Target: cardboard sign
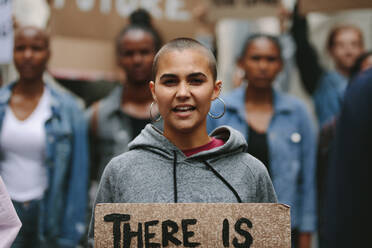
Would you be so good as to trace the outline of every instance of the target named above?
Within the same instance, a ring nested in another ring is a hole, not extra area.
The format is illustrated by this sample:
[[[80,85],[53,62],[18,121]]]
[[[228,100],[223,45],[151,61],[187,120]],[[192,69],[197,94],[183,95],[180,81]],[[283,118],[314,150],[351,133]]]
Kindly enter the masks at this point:
[[[11,62],[12,61],[13,49],[13,32],[12,9],[12,4],[11,0],[0,0],[0,64],[7,64]]]
[[[122,248],[133,247],[243,247],[261,248],[265,247],[290,248],[291,244],[290,211],[289,207],[282,204],[242,203],[238,204],[224,203],[182,203],[176,204],[172,203],[134,204],[116,203],[114,204],[97,204],[95,211],[95,225],[94,229],[95,247],[99,248],[106,247]]]
[[[55,35],[79,38],[84,38],[106,40],[112,41],[123,27],[128,24],[128,16],[135,10],[139,8],[147,9],[153,18],[154,24],[163,33],[165,41],[180,36],[193,36],[192,14],[191,11],[198,2],[198,0],[67,0],[54,0],[52,7],[52,30]]]
[[[58,78],[63,78],[93,81],[101,79],[112,81],[116,80],[119,76],[119,69],[116,65],[115,49],[114,48],[113,41],[92,39],[81,39],[64,36],[51,36],[51,48],[52,54],[49,63],[49,71]]]
[[[115,38],[120,29],[127,24],[127,19],[130,14],[138,8],[143,8],[149,11],[154,20],[155,26],[162,30],[166,40],[181,36],[185,36],[192,37],[194,34],[195,24],[192,17],[192,12],[195,7],[202,2],[198,0],[97,0],[54,0],[52,11],[52,30],[56,35],[82,38],[105,39],[111,40]],[[277,7],[279,0],[208,0],[204,1],[209,7],[208,14],[211,18],[216,19],[225,17],[246,18],[250,18],[259,16],[276,15]]]
[[[221,18],[231,17],[232,18],[252,19],[254,18],[266,16],[276,16],[278,11],[278,6],[281,0],[209,0],[210,11],[209,16],[212,20],[217,20]]]
[[[71,79],[92,80],[104,79],[109,80],[119,78],[115,55],[114,40],[116,36],[123,27],[128,24],[128,16],[136,9],[141,7],[148,10],[152,16],[154,25],[159,31],[165,41],[181,36],[193,37],[195,24],[191,21],[191,9],[199,0],[52,0],[51,23],[51,29],[52,33],[51,42],[52,55],[49,64],[49,68],[52,74],[58,77],[62,77]]]
[[[116,66],[114,44],[114,39],[119,32],[128,22],[128,16],[138,8],[144,8],[152,15],[154,26],[159,30],[165,41],[178,37],[194,37],[197,23],[192,17],[193,8],[202,3],[209,5],[208,17],[215,20],[225,17],[250,18],[276,14],[276,6],[279,0],[158,0],[53,0],[51,6],[51,24],[52,36],[51,40],[52,54],[49,67],[53,75],[61,77],[89,80],[116,78],[119,70]]]
[[[330,1],[320,0],[300,0],[299,3],[299,9],[301,13],[305,14],[307,13],[316,11],[317,12],[330,12],[340,10],[355,9],[372,8],[372,1],[370,0],[334,0]]]

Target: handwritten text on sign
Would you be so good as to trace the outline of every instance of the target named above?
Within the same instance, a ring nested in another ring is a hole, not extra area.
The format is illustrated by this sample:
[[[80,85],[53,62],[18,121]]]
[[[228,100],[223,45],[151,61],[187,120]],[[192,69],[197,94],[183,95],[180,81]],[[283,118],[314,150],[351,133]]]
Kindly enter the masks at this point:
[[[223,204],[190,203],[186,204],[100,204],[96,206],[95,217],[95,247],[172,247],[176,246],[189,247],[286,247],[290,248],[290,226],[289,207],[281,204]]]

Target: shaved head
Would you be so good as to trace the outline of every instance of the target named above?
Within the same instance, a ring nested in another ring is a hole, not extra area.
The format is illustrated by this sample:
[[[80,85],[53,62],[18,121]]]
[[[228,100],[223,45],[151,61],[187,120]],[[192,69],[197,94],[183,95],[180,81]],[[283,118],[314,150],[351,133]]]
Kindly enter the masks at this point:
[[[188,49],[198,50],[203,53],[208,59],[210,70],[212,72],[213,80],[216,81],[217,77],[217,65],[215,57],[211,51],[199,42],[193,39],[189,38],[178,38],[169,42],[162,47],[156,55],[154,59],[153,66],[152,77],[155,82],[155,80],[159,61],[164,54],[168,52],[176,50],[181,51]]]

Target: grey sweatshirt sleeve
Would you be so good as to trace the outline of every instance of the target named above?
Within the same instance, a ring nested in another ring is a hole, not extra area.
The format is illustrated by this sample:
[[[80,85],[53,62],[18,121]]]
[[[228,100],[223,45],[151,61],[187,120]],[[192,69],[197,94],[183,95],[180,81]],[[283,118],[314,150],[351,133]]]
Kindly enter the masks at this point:
[[[255,184],[256,192],[255,202],[260,203],[277,203],[277,197],[271,179],[265,166],[263,163],[254,157],[245,153],[243,160],[244,164],[248,167],[252,176],[251,181]]]
[[[274,187],[268,172],[264,164],[256,158],[252,156],[247,153],[245,153],[242,159],[243,162],[249,169],[251,177],[248,179],[252,181],[247,185],[254,185],[256,190],[256,194],[254,202],[259,203],[277,203],[278,201]]]
[[[256,158],[246,153],[245,157],[244,162],[251,172],[254,179],[254,182],[256,186],[256,202],[269,203],[277,203],[278,201],[274,188],[274,187],[268,172],[264,164]]]
[[[277,197],[271,180],[267,171],[268,170],[264,170],[258,175],[257,184],[257,198],[259,202],[266,203],[276,203],[277,201]]]

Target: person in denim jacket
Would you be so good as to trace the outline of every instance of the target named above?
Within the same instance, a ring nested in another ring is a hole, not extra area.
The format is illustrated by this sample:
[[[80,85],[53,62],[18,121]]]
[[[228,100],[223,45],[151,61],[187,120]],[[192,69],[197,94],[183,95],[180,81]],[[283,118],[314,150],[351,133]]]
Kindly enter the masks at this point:
[[[117,36],[115,42],[117,64],[121,70],[126,75],[126,79],[113,89],[108,96],[96,102],[85,112],[88,120],[91,142],[91,178],[93,191],[99,181],[105,167],[112,158],[128,150],[128,143],[134,139],[148,123],[151,123],[149,112],[149,108],[152,101],[152,97],[148,84],[151,79],[151,71],[154,57],[156,53],[160,48],[162,43],[162,39],[157,29],[153,26],[150,14],[145,9],[138,9],[131,14],[129,18],[129,24],[124,27]]]
[[[356,26],[350,25],[338,25],[333,27],[328,34],[326,48],[335,66],[335,70],[328,70],[320,64],[317,52],[312,46],[308,37],[309,32],[306,17],[299,14],[297,5],[293,13],[292,26],[290,31],[297,47],[295,56],[297,65],[303,86],[307,93],[312,96],[318,120],[319,128],[331,121],[340,111],[342,100],[349,81],[352,68],[356,60],[364,51],[364,40],[362,30]]]
[[[41,79],[50,55],[49,46],[49,38],[45,32],[35,27],[22,27],[15,32],[14,60],[20,79],[0,89],[0,174],[4,181],[19,217],[23,225],[12,247],[75,247],[84,234],[86,221],[88,170],[88,155],[87,126],[84,115],[75,98],[53,87]]]
[[[248,141],[248,152],[263,162],[267,167],[273,182],[274,188],[277,193],[279,202],[290,205],[291,209],[291,223],[294,236],[293,239],[294,247],[309,247],[311,235],[316,229],[316,205],[314,176],[315,172],[315,159],[316,137],[312,121],[304,103],[294,97],[285,94],[273,89],[272,84],[277,74],[282,68],[281,52],[279,43],[275,37],[257,34],[249,37],[245,44],[240,61],[242,68],[244,68],[248,85],[244,85],[234,90],[223,98],[226,102],[225,115],[219,119],[208,118],[208,133],[222,125],[228,125],[240,131]],[[225,111],[223,105],[217,101],[211,106],[211,113],[216,116]]]

